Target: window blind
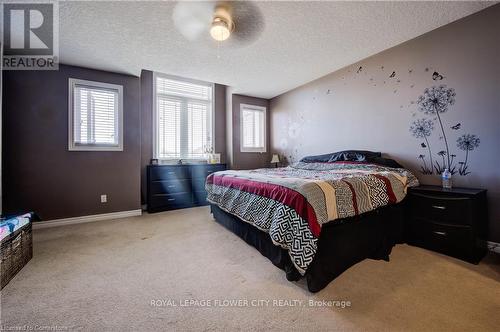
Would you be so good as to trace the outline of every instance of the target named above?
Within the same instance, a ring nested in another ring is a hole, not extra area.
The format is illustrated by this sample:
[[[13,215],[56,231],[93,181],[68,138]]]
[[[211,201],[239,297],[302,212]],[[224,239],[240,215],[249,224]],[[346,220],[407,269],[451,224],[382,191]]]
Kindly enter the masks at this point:
[[[156,133],[155,138],[156,144],[155,155],[157,159],[202,159],[206,157],[206,151],[211,149],[212,145],[212,84],[201,84],[158,76],[156,76]]]
[[[111,145],[118,145],[118,91],[85,86],[83,85],[75,85],[73,93],[74,95],[74,144]]]
[[[241,132],[242,130],[241,139],[242,140],[241,145],[242,151],[253,152],[251,151],[260,152],[265,152],[265,108],[254,108],[250,106],[242,105],[241,112]]]

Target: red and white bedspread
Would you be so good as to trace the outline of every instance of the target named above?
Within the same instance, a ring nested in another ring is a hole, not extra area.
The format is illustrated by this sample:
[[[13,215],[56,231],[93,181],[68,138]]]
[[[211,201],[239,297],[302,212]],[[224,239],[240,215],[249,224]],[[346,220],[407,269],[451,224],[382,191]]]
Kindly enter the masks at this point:
[[[288,251],[294,265],[301,274],[305,273],[315,254],[322,225],[330,221],[357,215],[391,204],[399,203],[405,196],[408,187],[418,185],[416,177],[405,169],[384,167],[373,164],[346,162],[328,163],[306,163],[300,162],[285,168],[273,168],[244,171],[224,171],[211,174],[206,180],[207,199],[211,203],[268,233],[274,244],[280,246]]]

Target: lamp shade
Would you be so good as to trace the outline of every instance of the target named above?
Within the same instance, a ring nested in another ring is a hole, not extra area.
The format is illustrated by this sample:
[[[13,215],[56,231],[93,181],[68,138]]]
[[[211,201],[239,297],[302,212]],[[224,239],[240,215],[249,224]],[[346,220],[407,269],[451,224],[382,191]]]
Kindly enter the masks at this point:
[[[273,154],[271,161],[271,163],[278,163],[280,162],[279,155],[277,154]]]

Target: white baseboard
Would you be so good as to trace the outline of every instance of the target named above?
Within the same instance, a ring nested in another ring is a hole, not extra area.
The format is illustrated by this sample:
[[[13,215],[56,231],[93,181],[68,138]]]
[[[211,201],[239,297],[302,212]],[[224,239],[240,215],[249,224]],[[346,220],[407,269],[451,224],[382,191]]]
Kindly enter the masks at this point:
[[[488,250],[489,250],[493,252],[498,253],[500,254],[500,243],[493,242],[491,241],[487,241],[487,246]]]
[[[37,222],[32,222],[33,229],[39,229],[53,227],[68,225],[84,223],[91,222],[114,219],[143,215],[141,209],[136,210],[132,210],[101,214],[59,219]]]

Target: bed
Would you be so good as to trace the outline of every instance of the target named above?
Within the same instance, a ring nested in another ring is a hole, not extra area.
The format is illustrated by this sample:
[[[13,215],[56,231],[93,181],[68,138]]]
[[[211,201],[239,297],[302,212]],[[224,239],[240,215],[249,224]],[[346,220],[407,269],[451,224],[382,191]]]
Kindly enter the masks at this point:
[[[392,247],[401,240],[403,212],[402,205],[408,187],[418,185],[418,181],[413,174],[391,159],[382,158],[380,152],[360,151],[342,151],[329,154],[306,157],[289,167],[236,171],[232,170],[213,173],[206,180],[207,199],[210,203],[215,220],[256,248],[277,266],[285,271],[288,280],[295,281],[305,276],[310,292],[317,292],[352,265],[367,258],[388,260]]]

